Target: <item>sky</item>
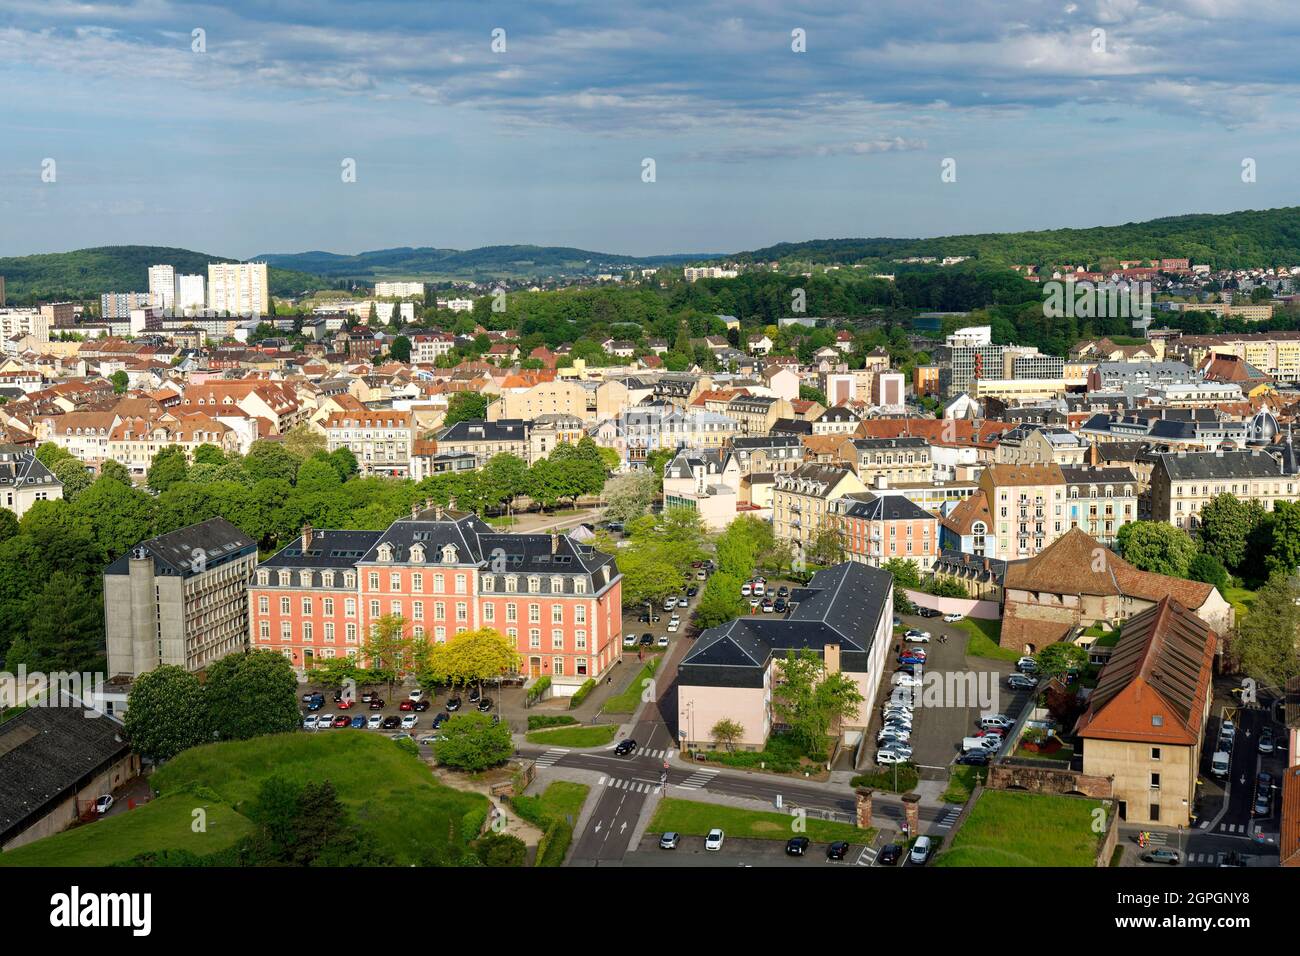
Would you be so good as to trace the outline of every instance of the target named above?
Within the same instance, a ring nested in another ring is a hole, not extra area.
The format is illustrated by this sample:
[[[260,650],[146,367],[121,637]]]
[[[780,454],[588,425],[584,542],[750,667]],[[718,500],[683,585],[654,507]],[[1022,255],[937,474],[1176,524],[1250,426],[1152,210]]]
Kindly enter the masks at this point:
[[[1297,205],[1300,5],[1291,0],[1028,2],[1013,0],[820,0],[816,2],[559,2],[266,0],[212,4],[157,0],[3,0],[0,23],[0,256],[124,244],[177,246],[237,258],[320,249],[344,253],[401,246],[566,245],[615,254],[724,253],[813,238],[937,235],[1112,224],[1177,214]],[[1255,181],[1243,183],[1242,162],[1253,159]]]

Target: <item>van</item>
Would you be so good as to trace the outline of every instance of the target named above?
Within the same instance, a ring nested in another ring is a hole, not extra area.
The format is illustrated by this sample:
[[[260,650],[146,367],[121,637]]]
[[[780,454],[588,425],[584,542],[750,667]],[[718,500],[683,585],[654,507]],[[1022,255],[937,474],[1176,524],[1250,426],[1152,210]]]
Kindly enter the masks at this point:
[[[998,738],[992,737],[964,737],[961,744],[963,753],[974,751],[996,752],[1000,747],[1002,741]]]
[[[1211,762],[1211,771],[1214,776],[1224,778],[1228,775],[1230,768],[1230,754],[1225,751],[1218,751],[1212,755]]]
[[[909,855],[910,861],[913,865],[924,865],[928,860],[930,855],[932,844],[931,840],[929,836],[922,835],[917,838],[913,846]]]

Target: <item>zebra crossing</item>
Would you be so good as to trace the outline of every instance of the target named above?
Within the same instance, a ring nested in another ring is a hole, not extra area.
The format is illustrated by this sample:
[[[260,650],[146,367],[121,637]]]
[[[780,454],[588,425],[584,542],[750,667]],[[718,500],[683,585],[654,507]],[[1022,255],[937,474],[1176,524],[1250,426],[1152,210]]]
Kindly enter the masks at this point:
[[[660,784],[641,781],[610,777],[608,778],[602,775],[598,781],[598,786],[607,786],[613,789],[624,790],[631,793],[641,793],[660,792]]]
[[[719,773],[719,771],[713,770],[697,770],[679,785],[683,789],[692,790],[701,789],[708,785]]]
[[[961,811],[960,807],[953,806],[948,808],[942,816],[937,821],[935,827],[939,830],[947,830],[951,828],[959,816]]]
[[[554,765],[567,754],[570,752],[568,748],[553,748],[548,750],[536,759],[535,766],[540,769],[548,768]]]
[[[641,747],[636,750],[636,755],[641,756],[646,756],[659,759],[671,759],[676,751],[672,749],[656,749],[645,747]]]
[[[1188,852],[1185,856],[1185,862],[1189,864],[1197,864],[1209,866],[1217,866],[1225,860],[1229,854],[1222,852],[1202,852],[1198,853]]]
[[[1232,834],[1249,834],[1257,831],[1249,824],[1223,823],[1215,828],[1216,832]]]
[[[869,867],[874,865],[878,851],[872,847],[868,846],[863,848],[856,861],[856,865]]]

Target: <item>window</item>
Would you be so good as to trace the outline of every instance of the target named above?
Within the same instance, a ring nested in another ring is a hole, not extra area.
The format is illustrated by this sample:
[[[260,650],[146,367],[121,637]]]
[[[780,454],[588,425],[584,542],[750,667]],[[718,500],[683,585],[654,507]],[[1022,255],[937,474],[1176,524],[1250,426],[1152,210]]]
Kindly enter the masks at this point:
[[[507,622],[513,622],[517,620],[517,605],[512,602],[506,605],[506,618]]]
[[[456,620],[459,622],[464,622],[468,620],[467,611],[467,604],[464,602],[458,602],[456,606]]]
[[[258,601],[258,613],[265,614],[269,613],[269,600],[267,596],[259,596]]]
[[[379,589],[379,574],[376,572],[372,572],[368,574],[368,586],[369,590],[376,591]]]
[[[482,580],[482,591],[489,592],[493,591],[495,578],[491,575],[485,575]]]
[[[286,615],[291,613],[291,599],[287,597],[282,597],[280,600],[280,613]]]
[[[331,643],[335,641],[335,635],[334,624],[328,622],[324,624],[324,640]]]
[[[455,578],[455,593],[460,594],[467,594],[467,580],[465,575],[458,574]]]
[[[1150,789],[1160,789],[1160,774],[1158,773],[1154,772],[1150,774]]]
[[[401,591],[401,577],[400,573],[390,573],[389,591]]]
[[[494,611],[495,605],[491,603],[484,604],[483,610],[484,620],[488,622],[494,621]]]
[[[352,598],[347,598],[345,601],[345,617],[356,617],[356,600]]]
[[[1150,812],[1149,814],[1151,821],[1156,822],[1160,819],[1160,806],[1157,802],[1150,804]]]
[[[587,583],[585,578],[581,577],[576,577],[574,580],[574,593],[579,594],[585,594],[587,589],[586,585]]]
[[[373,618],[377,618],[381,616],[380,603],[377,599],[370,601],[370,616]]]
[[[260,639],[264,642],[269,641],[269,633],[270,629],[268,621],[261,621],[259,627],[259,631]]]
[[[345,642],[351,644],[355,644],[357,639],[357,626],[353,623],[347,623],[345,626]]]
[[[541,645],[541,634],[540,629],[530,629],[529,634],[529,645],[530,649],[540,649]]]
[[[435,620],[446,620],[446,606],[444,602],[435,602]]]
[[[292,640],[292,626],[290,622],[286,621],[281,623],[281,641],[288,641]]]
[[[585,630],[577,630],[575,633],[575,650],[587,650],[587,636]]]
[[[564,650],[564,633],[562,629],[553,629],[552,634],[552,650]]]
[[[559,604],[552,604],[552,624],[558,624],[563,623],[563,606]]]
[[[434,577],[434,588],[435,592],[442,593],[445,589],[445,577],[441,574],[436,574]]]
[[[528,617],[529,623],[540,623],[540,605],[532,602],[528,607]]]
[[[423,620],[424,614],[424,605],[422,601],[414,601],[412,615],[414,620]]]
[[[585,624],[587,620],[587,616],[586,615],[587,609],[585,605],[579,605],[574,608],[575,623],[580,624]]]
[[[313,611],[312,599],[305,596],[302,600],[302,613],[305,615],[311,615]]]
[[[557,676],[562,676],[564,673],[564,659],[556,656],[552,661],[552,666],[553,674]]]
[[[258,573],[258,583],[265,586],[269,584],[269,572],[265,570],[260,570]]]
[[[1161,759],[1161,749],[1158,747],[1151,747],[1151,759],[1157,761]]]
[[[402,614],[402,602],[395,600],[390,602],[390,615],[399,616]]]

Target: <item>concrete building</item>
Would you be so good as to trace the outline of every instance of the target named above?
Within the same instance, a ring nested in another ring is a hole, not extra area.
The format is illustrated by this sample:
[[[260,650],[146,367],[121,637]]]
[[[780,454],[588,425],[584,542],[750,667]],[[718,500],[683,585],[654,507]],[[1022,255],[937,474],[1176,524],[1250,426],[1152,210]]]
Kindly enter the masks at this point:
[[[1150,487],[1150,517],[1193,532],[1197,528],[1201,511],[1208,502],[1220,494],[1232,494],[1242,500],[1258,500],[1266,511],[1272,511],[1276,500],[1291,502],[1300,498],[1297,488],[1298,475],[1287,474],[1280,461],[1268,452],[1257,448],[1247,451],[1218,450],[1203,452],[1180,451],[1155,455]]]
[[[377,409],[377,410],[334,412],[321,424],[327,439],[327,449],[331,452],[346,446],[356,457],[361,474],[400,477],[408,477],[415,433],[412,412]]]
[[[269,312],[270,300],[267,277],[267,263],[209,263],[208,268],[208,307],[218,312],[249,316],[265,315]]]
[[[257,543],[223,518],[214,518],[140,543],[110,564],[104,572],[105,621],[109,676],[133,678],[165,664],[198,671],[227,654],[247,648],[248,627],[246,585],[257,561]]]
[[[386,281],[379,281],[375,283],[374,295],[378,298],[392,298],[415,297],[424,295],[424,284],[420,282]]]
[[[176,277],[174,268],[170,265],[156,265],[148,267],[148,281],[149,305],[169,313],[176,308]]]
[[[695,451],[683,449],[664,469],[662,499],[664,508],[684,507],[698,512],[705,526],[711,531],[722,531],[736,517],[741,503],[742,474],[739,464],[729,451],[718,449]]]
[[[175,309],[178,313],[187,313],[201,310],[205,308],[206,300],[206,281],[202,275],[195,274],[189,275],[183,274],[176,276]]]

